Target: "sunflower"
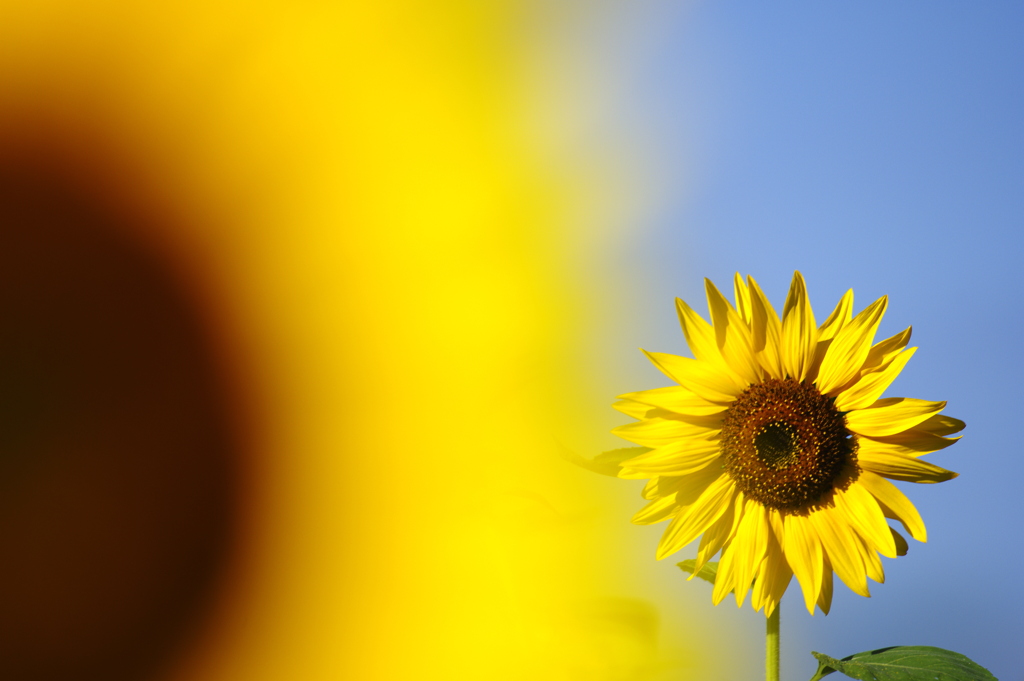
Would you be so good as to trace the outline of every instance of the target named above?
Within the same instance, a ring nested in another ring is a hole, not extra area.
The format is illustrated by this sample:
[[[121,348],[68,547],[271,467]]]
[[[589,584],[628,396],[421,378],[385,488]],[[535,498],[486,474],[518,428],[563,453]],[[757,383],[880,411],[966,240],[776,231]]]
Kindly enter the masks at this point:
[[[808,609],[813,614],[815,604],[827,615],[831,605],[834,572],[853,592],[869,597],[867,578],[885,580],[879,554],[892,558],[907,553],[907,542],[885,519],[898,520],[913,539],[926,541],[925,525],[911,501],[888,480],[934,484],[957,476],[918,457],[948,446],[960,438],[945,437],[964,429],[963,422],[940,413],[947,403],[881,396],[917,349],[908,347],[911,328],[873,345],[874,337],[888,302],[884,296],[853,317],[853,292],[848,290],[824,324],[817,326],[801,273],[795,272],[781,320],[754,279],[736,274],[734,307],[710,281],[705,281],[711,319],[710,325],[681,300],[676,301],[681,327],[695,358],[644,351],[650,360],[677,385],[621,395],[615,407],[638,420],[612,432],[643,447],[643,453],[621,462],[620,478],[649,480],[642,493],[649,503],[633,517],[633,523],[648,524],[670,520],[657,549],[658,560],[669,556],[700,537],[694,574],[720,552],[712,601],[717,605],[732,591],[740,607],[750,590],[753,608],[771,615],[795,574]]]

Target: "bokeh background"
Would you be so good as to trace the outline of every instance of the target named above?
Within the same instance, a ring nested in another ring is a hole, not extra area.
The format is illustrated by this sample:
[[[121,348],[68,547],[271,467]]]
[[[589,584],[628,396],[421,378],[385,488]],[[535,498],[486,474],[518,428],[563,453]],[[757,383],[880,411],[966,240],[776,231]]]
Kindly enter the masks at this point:
[[[563,460],[621,446],[607,431],[624,420],[608,406],[616,394],[664,384],[636,348],[685,353],[672,308],[675,295],[701,307],[703,276],[726,286],[734,271],[753,274],[778,305],[794,269],[803,271],[821,318],[850,286],[860,307],[888,293],[885,336],[912,324],[919,351],[890,393],[949,401],[948,413],[968,421],[964,441],[932,458],[962,475],[952,482],[909,490],[929,527],[929,542],[886,564],[887,580],[866,600],[838,587],[831,616],[809,616],[794,597],[783,601],[783,674],[810,678],[813,649],[837,656],[892,644],[930,644],[964,652],[1004,679],[1022,676],[1012,649],[1024,631],[1024,599],[1011,571],[1021,560],[1016,483],[1024,469],[1010,442],[1021,371],[1016,272],[1022,195],[1021,9],[1011,4],[797,4],[769,9],[752,3],[458,1],[145,3],[4,0],[0,13],[0,675],[16,679],[157,679],[164,681],[390,679],[723,680],[761,675],[764,617],[710,601],[710,586],[684,580],[672,561],[653,561],[660,528],[630,526],[641,483],[596,476]]]

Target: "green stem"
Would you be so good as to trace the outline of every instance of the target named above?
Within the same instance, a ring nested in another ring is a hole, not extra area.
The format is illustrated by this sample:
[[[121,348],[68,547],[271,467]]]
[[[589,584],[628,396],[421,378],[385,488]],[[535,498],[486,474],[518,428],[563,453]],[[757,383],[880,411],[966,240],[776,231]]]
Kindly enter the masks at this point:
[[[766,681],[779,681],[779,672],[780,668],[779,659],[779,655],[780,645],[779,641],[780,631],[780,604],[776,604],[776,606],[772,613],[767,619],[766,642]]]

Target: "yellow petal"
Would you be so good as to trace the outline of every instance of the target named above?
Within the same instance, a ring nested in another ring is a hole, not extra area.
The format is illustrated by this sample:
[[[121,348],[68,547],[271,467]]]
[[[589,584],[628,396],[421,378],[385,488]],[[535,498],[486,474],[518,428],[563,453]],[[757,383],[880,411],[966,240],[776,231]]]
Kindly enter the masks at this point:
[[[689,499],[686,504],[691,504],[707,486],[725,471],[721,467],[716,470],[706,472],[702,469],[690,475],[656,475],[650,478],[644,486],[642,494],[644,499],[657,499],[678,493],[683,494],[677,503],[683,504],[683,499]],[[690,492],[694,486],[699,487],[699,492],[690,499],[689,498]]]
[[[780,320],[777,314],[753,277],[748,276],[749,291],[751,295],[752,333],[753,350],[760,365],[768,375],[774,378],[781,379],[785,376],[780,354],[782,334],[782,328]]]
[[[917,428],[913,428],[891,436],[876,438],[858,436],[858,452],[875,452],[915,457],[943,449],[957,442],[961,438],[949,438],[941,437]]]
[[[652,408],[646,414],[644,418],[649,419],[663,419],[683,422],[701,428],[709,430],[717,431],[721,430],[726,412],[725,410],[716,414],[702,416],[682,414],[658,408]]]
[[[734,292],[737,312],[749,327],[752,323],[752,316],[750,296],[749,290],[741,275],[737,272],[734,277]]]
[[[835,571],[843,582],[854,592],[865,597],[870,596],[867,585],[863,558],[861,554],[860,543],[844,518],[831,507],[824,507],[810,513],[808,518],[814,528]]]
[[[645,485],[640,495],[645,499],[650,500],[675,493],[675,488],[670,492],[665,492],[659,493],[659,484],[662,478],[658,477],[652,477]],[[678,481],[680,477],[673,477],[671,478],[666,478],[666,480]]]
[[[784,551],[788,562],[802,588],[806,607],[812,614],[822,583],[823,548],[815,530],[806,516],[788,515],[784,517]]]
[[[737,528],[736,534],[728,549],[728,553],[731,554],[734,579],[733,584],[736,596],[737,605],[741,606],[757,572],[765,556],[768,542],[769,527],[765,508],[758,502],[746,499],[742,520]]]
[[[927,539],[926,528],[917,510],[906,496],[890,482],[879,475],[868,470],[861,470],[856,483],[862,485],[876,498],[885,517],[900,521],[911,536],[917,540],[923,542]]]
[[[793,575],[792,570],[786,560],[777,536],[773,532],[770,533],[765,557],[754,584],[754,591],[752,595],[752,604],[757,611],[763,607],[766,616],[770,616],[786,591]]]
[[[735,496],[735,503],[728,508],[719,519],[704,532],[700,542],[693,571],[687,579],[692,579],[707,562],[716,555],[735,533],[738,524],[742,517],[742,510],[744,503],[744,495],[739,491]]]
[[[655,447],[676,443],[682,440],[701,439],[706,439],[716,434],[717,430],[674,419],[650,418],[639,421],[633,422],[616,427],[611,432],[618,436],[642,446]]]
[[[705,468],[687,475],[665,478],[672,480],[678,480],[676,487],[676,504],[682,507],[687,507],[695,503],[706,490],[710,486],[725,474],[724,466],[710,465]]]
[[[685,387],[679,386],[670,386],[650,390],[628,393],[617,397],[622,400],[628,400],[646,405],[650,408],[657,408],[683,415],[704,416],[724,413],[727,407],[723,405],[710,402]]]
[[[845,517],[847,521],[867,543],[871,547],[889,558],[896,558],[896,546],[883,513],[875,498],[863,486],[853,483],[845,490],[836,490],[835,495],[836,507]]]
[[[727,475],[722,475],[704,491],[695,503],[676,516],[667,528],[660,541],[656,558],[660,560],[677,551],[691,542],[703,532],[723,514],[733,499],[736,489],[732,479]]]
[[[650,352],[642,350],[655,366],[671,379],[709,401],[728,405],[744,390],[730,376],[717,369],[711,364],[692,359],[664,353]]]
[[[867,541],[861,535],[855,539],[860,543],[861,557],[863,558],[866,576],[877,583],[884,583],[885,578],[884,571],[881,561],[876,551],[872,549]]]
[[[736,574],[734,569],[735,563],[734,558],[727,545],[723,551],[723,555],[718,565],[712,596],[712,604],[717,605],[735,588],[735,578]]]
[[[833,568],[826,555],[823,561],[823,570],[820,594],[817,599],[816,603],[821,610],[825,615],[829,615],[833,594]]]
[[[959,432],[965,428],[966,424],[962,421],[958,419],[940,414],[932,417],[916,426],[915,429],[930,433],[935,435],[942,436],[953,434]]]
[[[935,483],[942,482],[955,478],[958,474],[922,460],[901,455],[875,451],[858,452],[858,462],[861,468],[874,472],[887,478],[916,483]]]
[[[649,411],[653,409],[651,406],[631,400],[621,399],[611,405],[612,407],[622,413],[637,419],[644,419]]]
[[[832,313],[819,328],[819,341],[832,339],[851,319],[854,296],[852,288],[843,295],[843,296]]]
[[[625,479],[634,479],[631,475],[635,473],[644,478],[655,476],[674,476],[687,475],[707,467],[722,455],[720,441],[714,440],[688,439],[667,444],[621,463],[622,471],[629,471],[630,477]],[[620,478],[626,477],[620,473]]]
[[[722,358],[715,340],[715,331],[711,324],[707,322],[684,301],[677,297],[675,303],[681,327],[691,351],[696,359],[713,365],[717,367],[724,367],[725,363]]]
[[[867,407],[851,411],[846,414],[847,427],[853,432],[861,435],[878,437],[892,435],[912,428],[942,410],[946,405],[945,401],[935,402],[911,398],[882,398]]]
[[[680,476],[667,476],[657,475],[649,479],[642,492],[643,498],[650,500],[670,495],[677,495],[677,505],[690,505],[708,485],[725,472],[721,466],[702,469],[691,474]]]
[[[833,312],[819,328],[818,333],[818,341],[816,346],[810,375],[818,377],[818,372],[835,336],[850,322],[853,302],[853,293],[852,289],[846,292],[840,300]]]
[[[897,376],[918,348],[910,348],[896,355],[889,364],[875,372],[865,374],[855,383],[850,387],[842,391],[836,398],[835,404],[837,409],[846,412],[867,407],[876,401]]]
[[[708,323],[683,300],[676,297],[675,301],[678,317],[685,337],[695,358],[712,366],[718,373],[727,378],[740,390],[744,389],[749,383],[740,376],[723,356],[716,338],[716,331],[712,324]]]
[[[806,379],[813,380],[814,376],[808,376],[813,362],[818,338],[813,311],[807,296],[805,284],[802,276],[799,272],[795,272],[789,293],[784,308],[782,328],[781,356],[783,368],[786,374],[799,381]]]
[[[913,328],[909,327],[903,331],[874,345],[869,352],[864,364],[863,368],[866,373],[876,370],[888,364],[901,351],[908,345]]]
[[[670,517],[676,510],[675,493],[662,498],[654,500],[648,504],[633,516],[630,522],[640,525],[651,524],[663,521]]]
[[[826,352],[817,377],[817,386],[820,393],[830,395],[858,377],[870,350],[872,342],[887,305],[887,297],[883,296],[859,314],[836,334]]]
[[[705,288],[717,345],[722,357],[731,370],[740,376],[747,385],[761,382],[761,373],[760,368],[754,357],[752,346],[752,337],[750,329],[728,301],[709,279],[705,279]]]
[[[751,604],[755,611],[759,611],[764,607],[769,585],[766,582],[766,574],[770,567],[770,561],[772,561],[772,552],[771,545],[769,542],[769,547],[766,553],[765,559],[762,563],[758,573],[752,586],[751,597]]]
[[[777,509],[770,509],[768,515],[770,524],[774,534],[778,541],[781,547],[784,545],[784,520],[782,515]]]
[[[830,345],[832,344],[833,339],[823,340],[825,341],[820,340],[816,343],[813,360],[812,361],[808,372],[808,376],[816,378],[811,379],[816,382],[819,370]]]
[[[892,533],[897,550],[897,556],[903,556],[907,555],[909,548],[908,544],[905,538],[895,530],[890,527],[890,532]]]

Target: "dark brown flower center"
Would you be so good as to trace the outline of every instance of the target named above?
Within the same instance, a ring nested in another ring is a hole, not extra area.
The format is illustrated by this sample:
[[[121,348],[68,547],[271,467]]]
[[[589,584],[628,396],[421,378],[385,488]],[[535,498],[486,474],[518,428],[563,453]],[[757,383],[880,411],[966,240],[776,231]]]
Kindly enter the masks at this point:
[[[762,383],[751,386],[737,398],[725,415],[722,430],[722,448],[726,458],[726,468],[738,487],[749,497],[768,507],[780,510],[795,510],[818,502],[834,486],[847,464],[856,464],[856,442],[847,429],[844,416],[835,407],[832,399],[824,396],[812,385],[791,379],[769,379]]]

